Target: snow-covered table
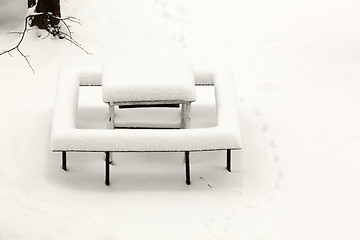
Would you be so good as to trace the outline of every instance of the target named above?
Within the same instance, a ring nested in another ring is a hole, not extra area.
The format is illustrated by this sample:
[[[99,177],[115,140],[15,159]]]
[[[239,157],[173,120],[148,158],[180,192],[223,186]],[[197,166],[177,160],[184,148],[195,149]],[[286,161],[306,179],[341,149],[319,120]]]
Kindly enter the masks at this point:
[[[120,106],[133,107],[140,106],[173,105],[176,104],[181,105],[181,128],[188,128],[190,123],[191,102],[195,101],[196,97],[195,88],[195,83],[193,71],[190,65],[186,61],[175,59],[167,60],[157,59],[138,59],[134,60],[129,59],[118,61],[110,61],[103,64],[102,77],[102,95],[103,101],[109,105],[109,128],[115,128],[114,123],[115,115],[114,106]]]

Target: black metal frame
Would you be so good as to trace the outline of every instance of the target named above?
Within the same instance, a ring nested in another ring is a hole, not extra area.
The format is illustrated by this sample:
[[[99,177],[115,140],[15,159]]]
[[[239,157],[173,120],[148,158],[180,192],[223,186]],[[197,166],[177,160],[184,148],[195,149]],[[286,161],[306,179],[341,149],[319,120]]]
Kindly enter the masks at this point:
[[[65,171],[67,171],[67,167],[66,156],[66,151],[63,151],[62,154],[62,169]]]
[[[110,158],[110,152],[106,150],[105,155],[105,183],[108,187],[110,184],[110,163],[111,165]],[[190,174],[190,151],[185,151],[185,180],[187,185],[191,185]],[[227,161],[226,168],[228,172],[231,172],[231,149],[227,149]],[[62,169],[67,172],[67,164],[66,151],[62,151]]]
[[[226,168],[228,172],[231,172],[231,151],[229,148],[227,151],[227,167]]]
[[[105,152],[106,155],[105,160],[105,183],[108,187],[110,184],[110,152]]]
[[[120,105],[119,107],[120,109],[135,108],[151,108],[149,107],[154,108],[154,107],[157,108],[179,108],[180,106],[180,104],[147,104],[149,105],[143,104],[139,104],[135,105]]]
[[[189,185],[190,185],[191,181],[190,180],[190,166],[189,151],[186,151],[185,154],[185,167],[186,171],[185,169],[186,173],[186,184]]]

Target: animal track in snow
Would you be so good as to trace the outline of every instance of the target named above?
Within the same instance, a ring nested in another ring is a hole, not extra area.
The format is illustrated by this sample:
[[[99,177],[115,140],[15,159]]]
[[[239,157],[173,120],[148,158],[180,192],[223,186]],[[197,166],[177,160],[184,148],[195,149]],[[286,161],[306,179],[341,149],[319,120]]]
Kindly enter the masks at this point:
[[[270,165],[271,171],[271,182],[272,182],[267,191],[263,194],[263,199],[267,201],[271,200],[276,194],[278,190],[280,187],[280,183],[283,179],[283,173],[280,167],[280,160],[277,154],[275,154],[276,148],[277,150],[277,145],[274,139],[269,138],[269,131],[268,133],[269,128],[267,123],[263,121],[261,121],[261,133],[268,137],[264,139],[269,139],[268,142],[270,149],[267,149],[272,152],[272,157],[269,159],[268,164]],[[259,108],[255,107],[254,110],[254,115],[255,115],[259,118],[263,118],[263,116],[262,112]],[[254,207],[255,207],[260,204],[261,201],[250,205]]]
[[[270,140],[270,147],[274,148],[278,147],[277,146],[274,140]]]
[[[275,163],[279,162],[280,159],[279,158],[277,155],[274,155],[273,158],[273,163]]]
[[[177,41],[184,50],[187,47],[185,34],[184,32],[190,21],[190,17],[186,8],[182,2],[177,0],[156,0],[155,2],[157,9],[158,14],[169,23],[172,25],[170,29],[169,38],[171,40]]]
[[[256,109],[255,107],[254,112],[257,116],[261,116],[262,114],[262,113],[257,107]]]
[[[280,169],[277,176],[279,180],[283,180],[284,176],[282,171]]]
[[[263,123],[261,131],[264,133],[268,130],[268,127],[266,123]]]
[[[156,0],[155,2],[157,9],[158,14],[167,19],[168,20],[184,22],[188,22],[190,19],[189,20],[189,15],[187,10],[183,3],[181,1],[173,0],[169,1],[165,0]]]

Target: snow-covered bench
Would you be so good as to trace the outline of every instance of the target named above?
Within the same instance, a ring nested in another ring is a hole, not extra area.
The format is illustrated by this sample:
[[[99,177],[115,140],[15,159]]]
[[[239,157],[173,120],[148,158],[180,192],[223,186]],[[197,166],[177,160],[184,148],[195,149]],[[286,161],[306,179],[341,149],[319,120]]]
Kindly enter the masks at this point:
[[[51,140],[51,149],[55,152],[62,152],[63,160],[63,169],[66,170],[66,152],[70,151],[83,152],[106,152],[106,168],[105,172],[106,184],[109,185],[109,156],[111,152],[185,152],[186,174],[186,182],[190,185],[189,158],[189,152],[196,151],[206,151],[227,150],[227,168],[230,172],[231,150],[237,150],[241,149],[241,144],[237,101],[232,73],[226,69],[214,68],[194,68],[195,81],[196,85],[214,85],[216,101],[217,127],[203,128],[177,129],[161,129],[163,130],[152,129],[79,129],[76,125],[79,91],[79,86],[100,86],[102,73],[101,66],[90,66],[88,67],[74,67],[64,68],[59,74],[59,78],[53,118]]]

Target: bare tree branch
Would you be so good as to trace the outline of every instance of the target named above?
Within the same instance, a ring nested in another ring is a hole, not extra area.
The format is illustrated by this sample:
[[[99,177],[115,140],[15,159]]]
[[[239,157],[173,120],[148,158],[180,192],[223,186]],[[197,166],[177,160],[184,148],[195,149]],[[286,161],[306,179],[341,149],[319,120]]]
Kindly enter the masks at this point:
[[[71,26],[68,25],[67,22],[68,21],[80,24],[80,20],[74,17],[72,17],[60,18],[55,16],[50,13],[35,13],[37,14],[28,15],[25,19],[25,23],[24,30],[21,32],[9,32],[9,34],[19,34],[21,37],[17,45],[12,48],[11,48],[0,53],[0,56],[6,53],[8,53],[12,58],[11,52],[15,50],[17,50],[20,54],[26,61],[28,65],[31,69],[34,75],[35,72],[29,60],[27,55],[23,54],[23,53],[20,49],[21,44],[24,39],[26,32],[27,32],[34,29],[28,29],[28,22],[35,16],[46,14],[51,17],[57,19],[63,24],[66,29],[67,33],[62,31],[60,31],[60,26],[50,26],[46,29],[45,30],[49,33],[43,39],[47,38],[50,34],[60,39],[64,39],[75,45],[77,47],[84,51],[86,54],[90,54],[91,56],[91,53],[87,51],[73,38],[72,33],[70,29]]]
[[[0,56],[6,53],[7,53],[11,56],[10,52],[16,49],[24,58],[28,64],[31,69],[34,75],[35,72],[29,61],[27,56],[22,53],[19,47],[23,40],[26,32],[27,31],[28,21],[31,16],[32,18],[32,15],[30,15],[25,18],[25,26],[23,32],[19,35],[21,35],[21,39],[20,40],[16,46],[8,50],[4,51],[1,54],[0,52]]]
[[[19,34],[19,36],[25,33],[22,31],[23,32],[16,31],[12,31],[7,33],[8,34]],[[26,29],[26,32],[28,32],[32,30],[36,30],[34,29]]]
[[[82,44],[77,43],[73,38],[67,37],[65,37],[63,38],[76,46],[82,50],[87,54],[92,55],[92,54],[84,49],[81,45]]]
[[[49,31],[46,36],[41,39],[46,39],[49,35],[50,37],[50,35]]]

